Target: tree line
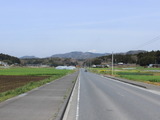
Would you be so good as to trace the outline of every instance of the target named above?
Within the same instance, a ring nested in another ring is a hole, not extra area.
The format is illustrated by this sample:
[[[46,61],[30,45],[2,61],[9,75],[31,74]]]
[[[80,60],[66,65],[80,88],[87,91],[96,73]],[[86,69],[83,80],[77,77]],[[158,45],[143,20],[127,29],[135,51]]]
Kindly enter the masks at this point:
[[[117,64],[121,62],[125,64],[136,64],[142,66],[148,66],[150,64],[160,64],[160,51],[158,50],[159,51],[144,52],[136,54],[114,54],[114,63]],[[85,62],[86,65],[98,65],[104,63],[111,63],[112,59],[112,55],[107,55],[109,56],[104,56],[93,59],[87,60]]]
[[[138,64],[142,66],[145,66],[151,64],[160,64],[160,51],[150,51],[152,52],[140,53],[137,55],[138,60],[137,63]]]
[[[0,57],[0,61],[2,61],[10,65],[13,64],[20,64],[21,62],[19,58],[5,54],[2,54],[1,52]]]
[[[2,54],[1,52],[0,57],[0,61],[4,62],[10,65],[15,64],[17,64],[23,66],[32,66],[47,65],[52,67],[53,65],[54,67],[62,65],[63,67],[63,65],[70,66],[75,66],[79,64],[79,60],[74,59],[70,58],[32,58],[24,59],[20,59],[16,57],[5,54]]]
[[[56,67],[57,66],[64,66],[62,65],[70,66],[74,66],[78,65],[78,64],[77,60],[69,58],[33,58],[31,59],[21,59],[21,64],[24,66],[32,65],[30,66],[35,65],[47,65],[52,67],[52,66]]]
[[[53,66],[64,65],[74,65],[72,66],[81,65],[87,66],[96,65],[100,65],[104,63],[110,64],[112,60],[112,55],[105,56],[99,57],[93,59],[79,60],[68,58],[42,58],[26,59],[22,59],[20,60],[19,58],[15,57],[5,54],[0,53],[0,61],[2,61],[8,63],[9,65],[17,63],[25,66],[26,65],[33,65],[37,64]],[[150,64],[160,64],[160,51],[158,50],[159,51],[143,52],[136,54],[114,54],[114,63],[117,64],[121,62],[125,64],[136,64],[142,66],[148,66]]]

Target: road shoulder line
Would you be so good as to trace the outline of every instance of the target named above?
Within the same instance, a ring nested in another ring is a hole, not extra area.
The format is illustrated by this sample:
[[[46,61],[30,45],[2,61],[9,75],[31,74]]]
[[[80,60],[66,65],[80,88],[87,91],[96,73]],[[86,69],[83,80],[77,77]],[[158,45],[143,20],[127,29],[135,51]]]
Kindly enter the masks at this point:
[[[109,78],[113,80],[115,80],[125,83],[133,85],[139,87],[150,90],[159,91],[160,93],[160,86],[158,86],[154,85],[141,82],[129,80],[115,77],[107,75],[104,75],[104,77]]]
[[[77,117],[79,113],[79,107],[78,102],[79,104],[78,97],[78,96],[80,88],[79,89],[80,81],[80,72],[78,76],[74,87],[69,101],[65,112],[62,120],[78,120]]]
[[[78,84],[79,82],[78,87],[78,93],[77,102],[77,106],[76,119],[77,120],[79,119],[79,110],[80,98],[80,76],[79,74],[79,79]]]

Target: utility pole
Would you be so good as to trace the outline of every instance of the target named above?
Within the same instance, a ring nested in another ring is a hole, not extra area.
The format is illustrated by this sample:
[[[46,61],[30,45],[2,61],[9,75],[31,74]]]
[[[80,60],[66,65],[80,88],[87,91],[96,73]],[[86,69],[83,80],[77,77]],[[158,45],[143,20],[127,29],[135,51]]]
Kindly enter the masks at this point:
[[[114,60],[113,51],[112,53],[112,74],[113,76],[113,72]]]

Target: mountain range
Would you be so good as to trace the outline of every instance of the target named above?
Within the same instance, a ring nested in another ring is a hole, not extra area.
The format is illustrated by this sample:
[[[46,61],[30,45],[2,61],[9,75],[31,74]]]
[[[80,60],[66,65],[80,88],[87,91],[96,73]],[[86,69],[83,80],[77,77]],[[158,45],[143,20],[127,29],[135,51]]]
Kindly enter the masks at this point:
[[[112,54],[110,53],[97,53],[85,52],[73,51],[75,52],[71,52],[62,54],[56,54],[49,57],[47,58],[68,58],[79,59],[83,59],[94,58],[104,56]],[[130,55],[134,54],[137,54],[142,52],[146,52],[148,51],[140,50],[131,50],[133,51],[129,51],[125,53],[114,53],[117,54],[132,54]],[[37,58],[39,57],[31,56],[24,56],[19,59],[30,59]]]
[[[130,54],[131,55],[140,53],[144,53],[148,51],[142,50],[132,50],[127,52],[126,53],[126,54]]]
[[[76,52],[72,52],[63,54],[56,54],[51,56],[52,58],[56,57],[63,58],[69,58],[78,59],[82,59],[93,58],[102,56],[109,55],[109,53],[103,53],[105,54],[101,53],[96,53],[86,52],[82,52],[74,51]]]
[[[34,59],[39,57],[31,56],[22,56],[24,57],[20,57],[20,59]]]

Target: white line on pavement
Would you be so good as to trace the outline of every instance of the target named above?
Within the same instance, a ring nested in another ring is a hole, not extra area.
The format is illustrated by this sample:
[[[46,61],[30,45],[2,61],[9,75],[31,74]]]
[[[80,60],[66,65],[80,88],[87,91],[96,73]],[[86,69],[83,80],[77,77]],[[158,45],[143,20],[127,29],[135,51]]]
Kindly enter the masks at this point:
[[[78,86],[78,92],[77,103],[77,107],[76,116],[76,120],[80,119],[79,118],[79,109],[80,97],[80,75],[79,73],[79,77],[78,81],[79,79],[78,83],[79,81]]]
[[[157,95],[160,95],[160,92],[159,91],[151,90],[143,88],[133,85],[129,84],[130,83],[125,83],[120,81],[116,81],[114,80],[116,82],[127,85],[133,87],[146,91]],[[111,79],[107,79],[112,81],[114,81]]]
[[[76,81],[75,85],[73,89],[73,91],[70,98],[69,103],[68,102],[67,108],[64,115],[62,120],[68,120],[69,113],[72,105],[73,105],[73,101],[75,100],[73,100],[76,93],[76,90],[79,90],[77,89],[79,80],[79,75]],[[72,117],[75,118],[77,116]],[[77,96],[76,95],[76,97],[77,97]],[[77,101],[76,100],[76,102],[77,102]],[[76,114],[75,113],[75,115],[76,115]]]

